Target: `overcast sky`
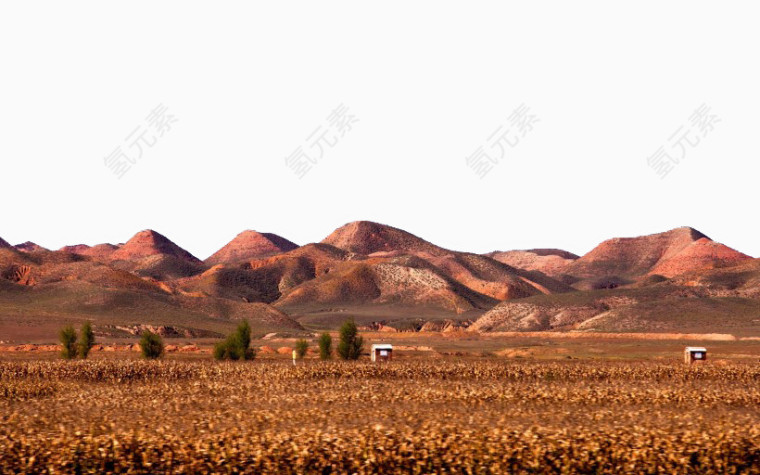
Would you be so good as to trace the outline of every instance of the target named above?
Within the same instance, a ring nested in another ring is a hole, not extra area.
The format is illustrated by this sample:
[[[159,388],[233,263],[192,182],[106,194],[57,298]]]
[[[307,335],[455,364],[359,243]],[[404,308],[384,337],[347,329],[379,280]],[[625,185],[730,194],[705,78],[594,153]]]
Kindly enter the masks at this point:
[[[760,256],[760,228],[756,220],[760,117],[757,6],[754,2],[398,2],[178,2],[4,2],[0,8],[0,145],[3,203],[0,236],[13,244],[29,240],[50,248],[79,243],[124,242],[141,229],[155,229],[203,259],[245,229],[277,233],[299,244],[318,241],[346,222],[369,219],[399,227],[447,248],[477,252],[556,246],[582,255],[606,238],[643,235],[687,225],[752,256]]]

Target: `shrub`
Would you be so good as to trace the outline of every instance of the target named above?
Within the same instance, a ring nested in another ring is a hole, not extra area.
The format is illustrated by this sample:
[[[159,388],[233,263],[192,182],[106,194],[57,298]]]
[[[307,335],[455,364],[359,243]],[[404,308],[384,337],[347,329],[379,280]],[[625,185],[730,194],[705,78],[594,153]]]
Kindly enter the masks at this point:
[[[247,320],[243,320],[238,326],[236,330],[223,341],[219,342],[214,346],[213,355],[216,360],[238,360],[242,359],[247,360],[253,360],[256,355],[255,350],[250,347],[251,333],[251,329]]]
[[[296,357],[299,359],[303,359],[306,355],[309,346],[309,342],[304,339],[300,339],[296,341],[295,345]]]
[[[74,359],[77,354],[77,344],[76,346],[77,337],[75,329],[71,325],[67,325],[61,330],[59,335],[62,346],[62,351],[61,356],[65,359]]]
[[[164,352],[164,344],[162,338],[158,334],[146,330],[142,334],[139,344],[143,357],[147,359],[156,359],[162,356]]]
[[[213,354],[214,358],[218,360],[237,360],[244,359],[244,353],[241,345],[234,341],[233,335],[223,341],[219,342],[214,345]]]
[[[93,330],[90,322],[85,322],[81,329],[80,333],[79,352],[79,356],[83,359],[87,358],[91,349],[95,343],[95,339]]]
[[[331,358],[332,354],[332,336],[326,332],[321,334],[318,341],[320,359],[327,360]]]
[[[353,319],[349,319],[343,323],[340,329],[340,340],[337,349],[337,351],[340,357],[345,360],[357,360],[361,353],[363,345],[363,338],[359,336],[357,327]]]

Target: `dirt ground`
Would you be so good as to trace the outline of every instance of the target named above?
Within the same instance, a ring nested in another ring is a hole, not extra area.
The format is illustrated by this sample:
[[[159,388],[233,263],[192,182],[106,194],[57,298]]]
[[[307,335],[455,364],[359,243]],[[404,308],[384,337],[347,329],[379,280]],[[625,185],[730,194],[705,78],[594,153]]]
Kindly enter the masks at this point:
[[[704,334],[620,334],[510,333],[479,334],[470,332],[428,333],[402,333],[364,332],[365,346],[365,358],[369,358],[369,346],[374,343],[389,343],[394,345],[393,359],[470,359],[561,360],[648,360],[667,362],[682,361],[684,346],[703,346],[707,348],[709,364],[724,361],[760,362],[760,339],[735,337],[728,335]],[[202,359],[209,358],[213,340],[166,339],[167,351],[165,358],[172,360]],[[21,345],[0,345],[0,360],[57,359],[59,348],[53,342],[47,344]],[[137,339],[99,341],[91,356],[97,359],[136,359],[140,357]],[[259,349],[257,358],[290,360],[296,339],[271,336],[265,339],[254,339],[251,345]],[[311,347],[306,359],[316,359],[316,337],[310,339]],[[333,341],[337,343],[337,334],[333,334]]]

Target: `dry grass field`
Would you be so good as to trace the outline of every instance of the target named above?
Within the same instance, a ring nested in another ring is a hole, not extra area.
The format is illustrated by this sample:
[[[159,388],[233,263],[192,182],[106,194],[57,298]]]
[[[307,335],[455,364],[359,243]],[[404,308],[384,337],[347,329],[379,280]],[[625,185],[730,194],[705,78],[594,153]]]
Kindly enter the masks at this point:
[[[306,361],[297,367],[278,359],[223,364],[199,357],[150,362],[114,356],[74,362],[20,358],[0,360],[0,473],[609,473],[757,473],[760,469],[760,367],[750,363],[726,362],[694,367],[673,363],[634,361],[525,361],[501,358],[440,359],[408,358],[384,364]]]

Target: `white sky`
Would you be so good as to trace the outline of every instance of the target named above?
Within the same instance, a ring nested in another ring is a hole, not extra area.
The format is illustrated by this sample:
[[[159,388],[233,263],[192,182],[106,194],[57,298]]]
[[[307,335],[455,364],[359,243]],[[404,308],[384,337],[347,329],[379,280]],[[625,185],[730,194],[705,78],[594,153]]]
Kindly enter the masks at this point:
[[[756,223],[760,114],[757,2],[458,2],[199,2],[7,1],[0,5],[0,174],[4,193],[0,235],[12,244],[30,240],[49,248],[78,243],[124,242],[141,229],[154,228],[199,257],[206,258],[245,228],[277,233],[300,244],[318,241],[346,222],[361,219],[392,224],[447,248],[477,252],[552,246],[583,254],[608,237],[644,235],[686,225],[753,256],[760,256],[760,227]],[[466,167],[464,160],[523,102],[540,121],[482,180]],[[284,165],[284,160],[342,102],[359,120],[302,180]],[[658,178],[646,161],[705,102],[721,120],[665,179]],[[161,103],[179,120],[120,180],[102,162]]]

